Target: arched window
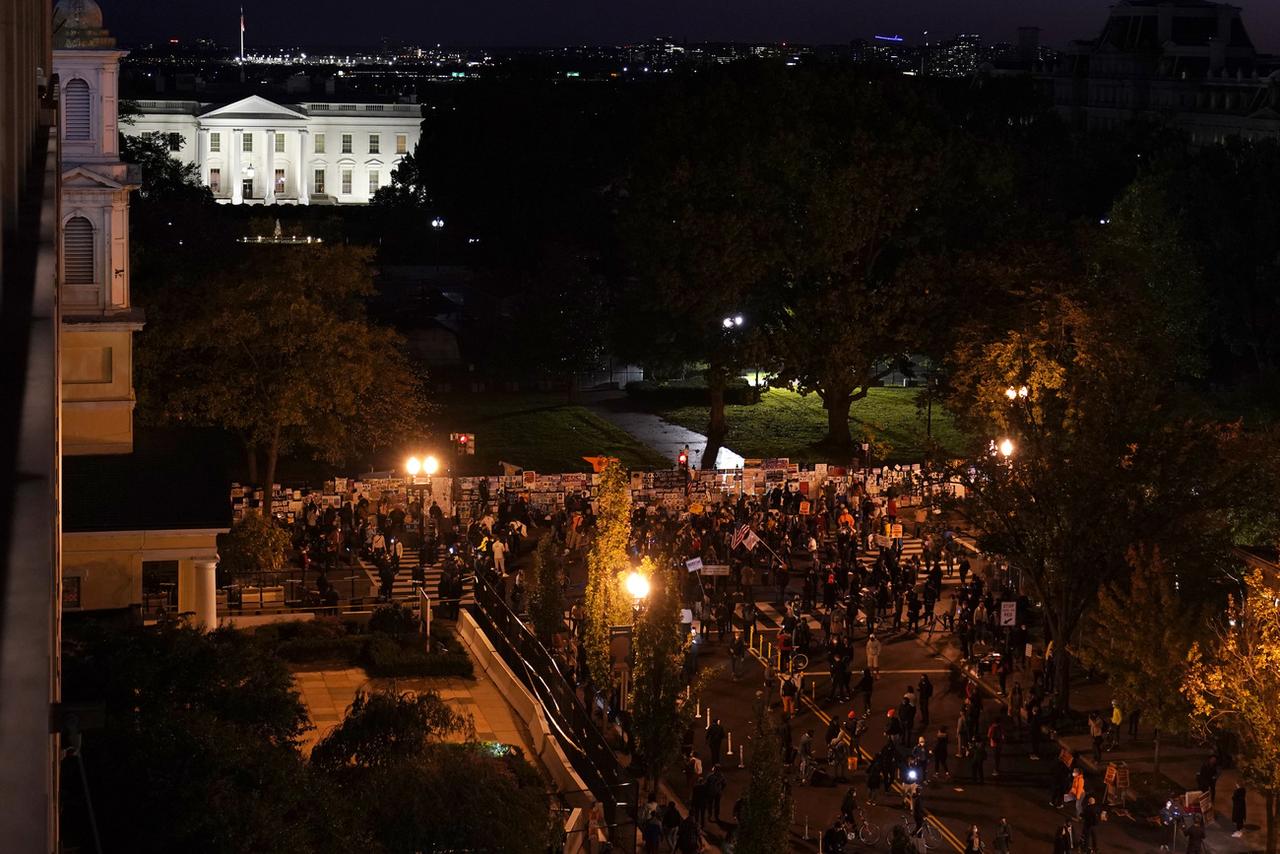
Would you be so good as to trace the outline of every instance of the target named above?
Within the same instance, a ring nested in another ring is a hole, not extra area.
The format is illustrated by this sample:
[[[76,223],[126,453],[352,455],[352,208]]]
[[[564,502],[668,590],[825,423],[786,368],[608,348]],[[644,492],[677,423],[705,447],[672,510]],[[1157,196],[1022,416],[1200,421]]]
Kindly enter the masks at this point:
[[[91,98],[88,84],[83,79],[73,79],[66,85],[63,104],[65,135],[65,139],[73,141],[85,141],[91,139]]]
[[[64,228],[63,236],[64,252],[64,282],[73,285],[86,285],[95,283],[95,260],[94,231],[90,221],[80,215],[69,219]]]

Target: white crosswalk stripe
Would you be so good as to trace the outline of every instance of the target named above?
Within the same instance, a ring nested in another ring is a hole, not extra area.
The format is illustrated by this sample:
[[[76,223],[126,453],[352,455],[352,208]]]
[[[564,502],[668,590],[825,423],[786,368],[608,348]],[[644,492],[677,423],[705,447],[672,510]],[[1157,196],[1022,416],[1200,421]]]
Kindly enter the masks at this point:
[[[419,559],[419,549],[406,546],[400,564],[400,568],[393,584],[393,598],[400,599],[415,596],[417,586],[413,581],[413,570]],[[424,566],[424,582],[423,587],[428,596],[434,601],[440,598],[439,590],[443,569],[439,564]],[[381,583],[376,565],[361,556],[360,563],[369,578],[374,590],[379,590]],[[464,581],[461,603],[465,605],[474,602],[474,581],[468,576]]]

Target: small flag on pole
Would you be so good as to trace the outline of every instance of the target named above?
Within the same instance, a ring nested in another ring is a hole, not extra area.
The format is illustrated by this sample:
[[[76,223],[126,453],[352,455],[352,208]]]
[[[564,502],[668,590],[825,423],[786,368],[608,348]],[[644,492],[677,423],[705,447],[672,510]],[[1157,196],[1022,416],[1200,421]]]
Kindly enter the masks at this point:
[[[754,549],[761,541],[754,531],[749,531],[745,539],[744,544],[748,551],[753,551]]]
[[[737,548],[738,546],[742,544],[747,535],[750,533],[750,529],[749,525],[743,524],[733,533],[731,540],[731,549]]]

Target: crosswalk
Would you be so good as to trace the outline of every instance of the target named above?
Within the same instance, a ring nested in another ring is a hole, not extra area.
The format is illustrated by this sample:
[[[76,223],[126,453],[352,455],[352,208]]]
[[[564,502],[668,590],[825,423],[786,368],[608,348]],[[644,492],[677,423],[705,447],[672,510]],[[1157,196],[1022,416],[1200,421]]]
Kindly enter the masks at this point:
[[[785,615],[784,607],[771,600],[755,600],[756,628],[762,630],[777,630],[782,626]],[[903,546],[900,560],[904,563],[913,557],[922,556],[924,543],[922,539],[911,536],[903,537]],[[876,547],[859,553],[857,560],[862,567],[869,568],[878,558],[880,550]],[[821,630],[821,622],[813,613],[803,615],[810,630],[816,633]],[[959,583],[954,574],[949,578],[944,576],[943,589]],[[866,616],[860,609],[857,614],[858,623],[865,623]]]
[[[416,597],[417,585],[413,580],[413,570],[417,565],[419,558],[419,549],[405,545],[400,567],[393,584],[392,597],[398,600]],[[424,582],[422,587],[434,603],[440,598],[440,584],[443,573],[443,566],[438,563],[424,567]],[[375,591],[380,590],[381,582],[377,567],[374,563],[362,556],[359,560]],[[470,576],[465,576],[463,584],[463,593],[460,604],[466,605],[474,602],[474,579]]]

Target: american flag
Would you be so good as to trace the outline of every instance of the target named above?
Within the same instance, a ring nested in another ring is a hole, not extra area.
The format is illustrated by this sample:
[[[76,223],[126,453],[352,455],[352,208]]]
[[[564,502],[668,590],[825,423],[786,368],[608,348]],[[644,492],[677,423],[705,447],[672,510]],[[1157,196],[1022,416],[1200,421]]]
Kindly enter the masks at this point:
[[[761,541],[760,539],[754,531],[748,531],[744,544],[748,551],[753,551],[754,549]]]
[[[750,526],[746,524],[742,524],[733,534],[731,540],[731,549],[737,548],[744,540],[750,532]]]

